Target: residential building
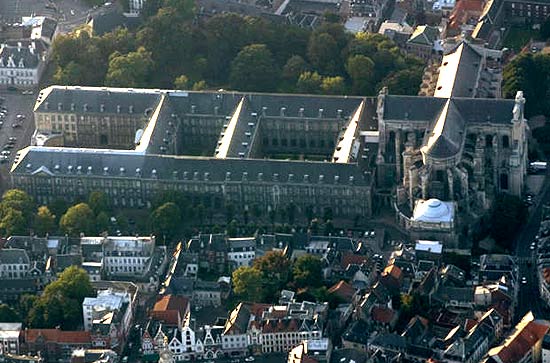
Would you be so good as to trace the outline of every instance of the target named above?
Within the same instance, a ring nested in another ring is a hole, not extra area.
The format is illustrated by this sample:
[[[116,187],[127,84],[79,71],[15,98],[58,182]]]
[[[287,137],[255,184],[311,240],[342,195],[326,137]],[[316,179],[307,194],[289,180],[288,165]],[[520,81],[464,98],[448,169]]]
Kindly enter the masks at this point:
[[[56,362],[69,363],[73,350],[83,348],[91,348],[91,339],[90,332],[86,331],[63,331],[59,329],[26,329],[23,334],[23,342],[20,348],[24,354],[36,355],[40,354],[44,358],[46,362]]]
[[[190,308],[190,304],[189,299],[181,296],[165,295],[158,300],[150,312],[150,316],[151,318],[160,322],[169,327],[177,327],[181,328],[185,322],[189,320]]]
[[[22,329],[22,323],[0,323],[0,356],[7,354],[14,354],[16,355],[20,353],[20,344]]]
[[[104,271],[107,276],[124,276],[129,277],[146,275],[151,269],[152,258],[155,248],[155,237],[105,237],[102,242],[103,254],[103,267]]]
[[[122,326],[122,333],[127,334],[129,330],[133,316],[133,298],[127,291],[99,290],[96,298],[89,297],[85,298],[82,305],[83,307],[83,313],[84,329],[87,331],[91,331],[94,320],[100,319],[107,314],[117,311],[121,313],[121,317],[120,322]]]
[[[439,43],[440,39],[440,30],[436,27],[425,25],[419,25],[414,30],[407,41],[405,47],[407,52],[420,58],[425,61],[439,57],[442,53],[443,49]]]
[[[227,240],[228,248],[227,256],[228,260],[234,262],[236,267],[247,266],[251,266],[252,262],[255,258],[256,240],[252,237],[248,238],[230,238]]]
[[[539,362],[542,355],[543,340],[549,329],[548,323],[541,321],[535,321],[532,312],[528,312],[514,328],[512,332],[506,337],[503,343],[489,350],[488,355],[481,363],[510,363]]]
[[[308,340],[304,341],[289,351],[287,363],[329,363],[331,355],[332,347],[330,340],[326,338],[315,340]]]
[[[13,279],[22,279],[28,277],[29,271],[31,267],[31,263],[28,255],[25,249],[21,249],[9,248],[0,249],[0,276],[2,280]]]
[[[546,334],[543,339],[542,346],[541,362],[544,363],[550,363],[550,335]]]
[[[23,39],[16,41],[10,41],[0,46],[0,87],[13,86],[28,88],[34,87],[38,85],[40,78],[45,67],[46,59],[46,51],[47,47],[42,40],[31,40]]]

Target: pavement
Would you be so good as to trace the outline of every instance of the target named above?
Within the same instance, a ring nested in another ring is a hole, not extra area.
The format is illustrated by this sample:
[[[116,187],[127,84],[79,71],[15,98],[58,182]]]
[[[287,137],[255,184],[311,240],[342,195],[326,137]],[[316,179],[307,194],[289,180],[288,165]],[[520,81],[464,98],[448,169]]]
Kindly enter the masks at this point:
[[[516,319],[523,317],[528,311],[532,311],[536,318],[541,319],[546,319],[550,318],[550,310],[540,297],[538,287],[538,283],[536,267],[536,257],[534,251],[530,250],[529,247],[537,235],[541,219],[543,205],[550,202],[550,178],[547,174],[539,194],[535,199],[535,204],[530,208],[529,215],[527,222],[518,234],[515,246],[515,255],[517,259],[519,267],[519,274],[518,278],[526,277],[528,283],[524,284],[520,283],[520,290],[518,296],[518,304],[516,310]]]
[[[36,98],[36,92],[32,95],[24,95],[19,91],[12,91],[0,90],[0,95],[4,100],[0,103],[7,108],[8,112],[6,116],[3,120],[3,125],[0,129],[0,149],[3,149],[10,137],[16,137],[17,139],[15,146],[11,151],[9,162],[0,164],[0,191],[2,192],[9,188],[9,169],[13,161],[16,151],[30,145],[31,138],[35,128],[33,108]],[[25,115],[24,119],[18,122],[16,117],[18,114]],[[15,128],[11,126],[16,123],[22,126]]]

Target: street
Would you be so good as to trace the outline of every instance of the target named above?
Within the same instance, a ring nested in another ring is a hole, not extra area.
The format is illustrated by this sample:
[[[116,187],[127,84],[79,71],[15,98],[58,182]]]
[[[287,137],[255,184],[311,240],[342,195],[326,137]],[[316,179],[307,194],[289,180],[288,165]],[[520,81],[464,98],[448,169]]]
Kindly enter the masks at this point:
[[[537,319],[546,319],[550,317],[550,310],[542,300],[539,295],[536,265],[536,258],[532,250],[529,249],[530,244],[535,240],[540,224],[543,204],[550,203],[550,179],[547,175],[542,188],[541,193],[537,198],[536,203],[530,212],[527,222],[519,233],[516,240],[515,253],[518,263],[519,271],[518,280],[525,276],[528,282],[525,284],[520,283],[520,290],[518,296],[518,304],[516,310],[516,319],[523,317],[528,311],[532,311]]]
[[[9,157],[9,162],[0,164],[0,191],[3,192],[9,187],[9,169],[12,163],[17,150],[21,149],[29,145],[35,128],[33,109],[36,98],[36,93],[32,95],[24,95],[19,91],[12,91],[0,90],[0,96],[4,99],[0,105],[7,108],[7,114],[3,120],[3,124],[0,130],[0,149],[3,150],[10,137],[14,137],[17,139]],[[18,121],[16,116],[20,114],[25,117]],[[13,127],[14,124],[19,124],[19,127]]]

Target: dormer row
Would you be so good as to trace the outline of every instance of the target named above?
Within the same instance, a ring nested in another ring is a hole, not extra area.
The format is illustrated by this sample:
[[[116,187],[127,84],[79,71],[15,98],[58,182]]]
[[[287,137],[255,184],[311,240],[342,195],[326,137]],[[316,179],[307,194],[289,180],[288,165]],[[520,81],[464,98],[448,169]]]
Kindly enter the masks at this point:
[[[48,102],[44,102],[44,110],[51,110],[64,111],[64,107],[63,103],[57,103],[55,108]],[[116,109],[116,113],[121,113],[127,110],[127,113],[132,114],[134,111],[134,106],[130,104],[127,108],[117,104]],[[86,103],[82,105],[82,112],[93,112],[90,106]],[[69,106],[69,110],[74,112],[77,111],[77,107],[73,102]],[[106,112],[105,104],[99,104],[99,112],[103,113]]]

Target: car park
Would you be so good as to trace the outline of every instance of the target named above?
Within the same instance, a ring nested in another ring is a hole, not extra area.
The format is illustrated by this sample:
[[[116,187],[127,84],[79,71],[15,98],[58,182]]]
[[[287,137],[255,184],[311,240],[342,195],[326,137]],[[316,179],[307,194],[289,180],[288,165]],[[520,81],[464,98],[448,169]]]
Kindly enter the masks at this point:
[[[4,155],[8,156],[11,155],[11,151],[9,150],[5,150],[1,152],[0,155]]]

